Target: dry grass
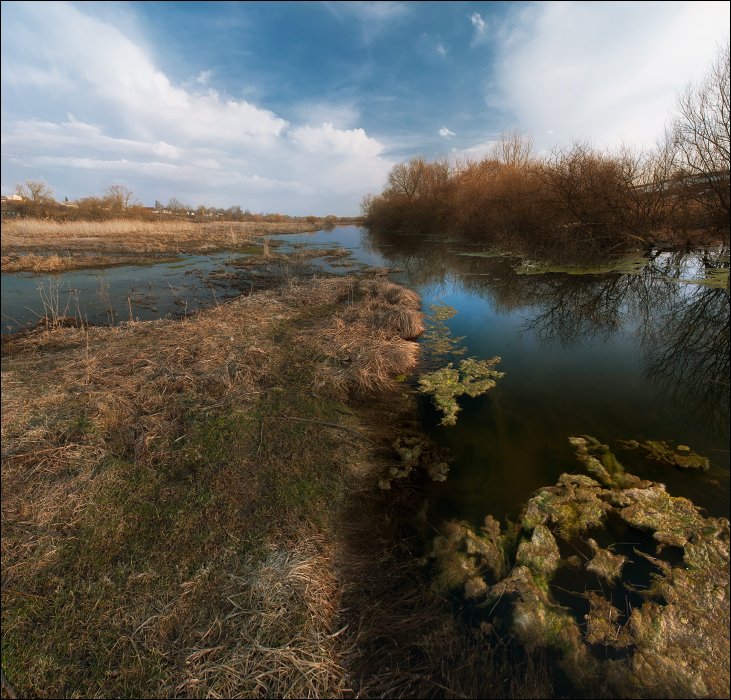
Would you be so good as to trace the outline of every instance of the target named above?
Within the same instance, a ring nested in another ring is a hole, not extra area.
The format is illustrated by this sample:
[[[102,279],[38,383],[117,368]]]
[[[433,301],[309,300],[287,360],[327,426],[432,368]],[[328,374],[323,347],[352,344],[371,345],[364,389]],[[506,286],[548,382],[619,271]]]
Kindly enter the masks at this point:
[[[342,400],[344,389],[357,393],[390,385],[389,372],[406,372],[416,358],[415,344],[400,337],[383,310],[398,296],[390,283],[339,278],[299,283],[245,297],[180,322],[158,321],[107,328],[56,328],[20,336],[3,343],[2,392],[2,498],[3,666],[21,696],[333,697],[345,693],[346,679],[339,628],[339,587],[333,555],[335,514],[348,465],[363,462],[363,427]],[[342,382],[323,383],[323,367]],[[362,360],[344,356],[343,348],[363,353]],[[349,329],[341,326],[351,316],[358,319]]]
[[[40,250],[106,253],[113,252],[161,253],[201,252],[224,248],[235,248],[249,245],[255,236],[277,233],[291,233],[317,230],[317,225],[304,222],[247,222],[199,223],[184,221],[139,221],[122,219],[99,222],[87,221],[58,222],[49,220],[24,218],[3,222],[2,252],[13,250],[34,251]]]
[[[144,254],[135,256],[122,256],[84,255],[62,256],[57,254],[45,255],[37,255],[32,252],[24,255],[12,254],[2,256],[0,260],[0,269],[4,272],[29,272],[42,273],[57,272],[75,269],[97,268],[124,265],[136,265],[176,260],[176,258],[168,256],[163,258],[159,256],[153,257]]]

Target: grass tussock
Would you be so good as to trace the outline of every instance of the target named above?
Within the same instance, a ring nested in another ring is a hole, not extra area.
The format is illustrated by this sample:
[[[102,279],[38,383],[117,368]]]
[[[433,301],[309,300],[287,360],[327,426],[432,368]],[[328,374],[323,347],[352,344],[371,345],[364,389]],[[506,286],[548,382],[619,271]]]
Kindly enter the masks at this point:
[[[390,283],[339,278],[296,283],[243,298],[179,322],[158,321],[107,328],[61,327],[19,336],[3,343],[2,378],[2,522],[3,667],[19,695],[44,696],[322,697],[343,695],[347,684],[341,628],[338,576],[333,554],[336,508],[344,489],[344,477],[363,465],[364,430],[345,401],[346,394],[383,389],[416,361],[416,345],[400,336],[383,311],[399,295]]]
[[[21,218],[4,222],[2,246],[3,252],[14,250],[32,251],[43,250],[105,253],[110,252],[162,253],[201,252],[224,248],[235,248],[250,245],[254,237],[266,234],[303,232],[316,230],[316,225],[305,222],[247,222],[201,223],[182,221],[148,221],[124,219],[115,219],[107,221],[73,221],[65,222],[41,219]]]

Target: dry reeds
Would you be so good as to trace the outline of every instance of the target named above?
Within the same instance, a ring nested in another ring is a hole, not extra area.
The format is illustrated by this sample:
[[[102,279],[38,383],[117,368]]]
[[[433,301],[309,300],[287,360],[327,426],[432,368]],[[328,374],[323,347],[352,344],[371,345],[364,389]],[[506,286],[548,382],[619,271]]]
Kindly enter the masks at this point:
[[[236,641],[227,647],[212,642],[210,646],[189,650],[184,665],[186,678],[170,693],[176,696],[233,698],[240,697],[320,698],[340,696],[344,688],[344,670],[339,661],[339,640],[334,626],[339,600],[330,558],[313,540],[269,552],[264,559],[253,564],[245,576],[233,577],[224,593],[234,602],[234,608],[223,622]]]
[[[62,256],[57,254],[45,255],[37,255],[32,253],[22,255],[12,254],[7,256],[3,255],[0,262],[0,267],[3,272],[25,272],[44,273],[57,272],[75,269],[82,269],[141,264],[174,259],[170,258],[151,257],[147,255],[127,256],[82,255]]]
[[[107,221],[75,221],[63,222],[41,219],[22,218],[3,223],[2,251],[17,250],[58,250],[71,251],[159,253],[200,252],[226,248],[236,248],[249,245],[254,236],[275,233],[290,233],[316,230],[314,226],[305,222],[248,222],[202,223],[175,220],[147,221],[124,219],[115,219]]]

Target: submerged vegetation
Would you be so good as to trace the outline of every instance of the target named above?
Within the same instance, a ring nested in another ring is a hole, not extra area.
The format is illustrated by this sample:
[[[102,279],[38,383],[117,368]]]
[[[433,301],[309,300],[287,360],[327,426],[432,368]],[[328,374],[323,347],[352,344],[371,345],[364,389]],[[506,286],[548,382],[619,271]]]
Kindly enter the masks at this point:
[[[488,392],[504,374],[494,369],[495,365],[499,363],[501,358],[495,357],[488,360],[478,360],[470,357],[459,362],[459,368],[454,368],[452,363],[436,371],[422,374],[419,378],[419,390],[423,393],[432,396],[435,407],[443,414],[441,424],[447,426],[456,424],[457,414],[460,409],[456,400],[458,396],[466,395],[474,398]]]
[[[626,472],[607,446],[587,436],[571,439],[579,458],[595,478],[563,473],[555,486],[541,489],[529,501],[518,523],[508,523],[505,529],[490,515],[479,532],[466,523],[448,523],[434,543],[432,554],[438,568],[437,584],[446,590],[461,589],[465,597],[476,602],[488,624],[506,628],[529,648],[549,649],[558,654],[560,665],[576,689],[600,697],[727,697],[729,692],[729,520],[704,517],[688,499],[672,497],[662,484],[642,480]],[[624,579],[624,591],[618,583],[623,570],[629,567],[635,572]],[[649,566],[644,585],[638,585],[637,575]],[[596,538],[610,543],[601,547]]]

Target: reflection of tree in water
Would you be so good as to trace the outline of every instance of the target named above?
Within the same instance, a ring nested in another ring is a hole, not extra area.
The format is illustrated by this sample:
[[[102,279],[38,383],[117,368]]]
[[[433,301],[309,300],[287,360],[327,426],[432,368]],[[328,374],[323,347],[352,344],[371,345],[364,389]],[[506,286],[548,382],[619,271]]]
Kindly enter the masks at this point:
[[[689,294],[677,295],[671,308],[659,316],[650,342],[644,345],[648,377],[660,386],[662,394],[671,400],[683,403],[688,410],[701,413],[718,425],[726,425],[729,417],[729,398],[730,375],[729,296],[726,290],[697,287]]]
[[[606,274],[588,275],[549,274],[538,276],[516,276],[509,261],[503,258],[484,258],[450,254],[445,244],[430,241],[422,236],[388,236],[377,234],[370,238],[370,244],[390,261],[403,269],[415,285],[440,284],[450,276],[458,280],[467,292],[484,297],[498,313],[531,308],[531,317],[524,327],[544,344],[564,347],[591,342],[607,342],[619,331],[634,330],[642,349],[646,375],[658,388],[661,397],[682,403],[688,410],[697,412],[715,425],[724,425],[729,416],[729,294],[727,290],[675,282],[691,267],[719,268],[729,264],[711,253],[690,254],[686,251],[652,253],[643,272],[635,275]]]

